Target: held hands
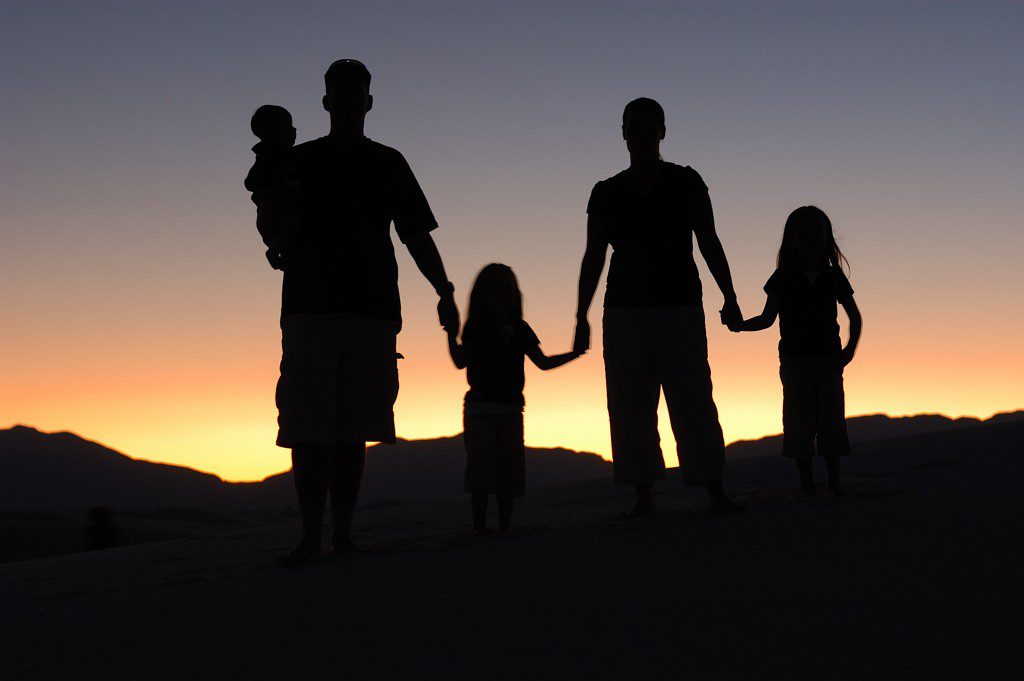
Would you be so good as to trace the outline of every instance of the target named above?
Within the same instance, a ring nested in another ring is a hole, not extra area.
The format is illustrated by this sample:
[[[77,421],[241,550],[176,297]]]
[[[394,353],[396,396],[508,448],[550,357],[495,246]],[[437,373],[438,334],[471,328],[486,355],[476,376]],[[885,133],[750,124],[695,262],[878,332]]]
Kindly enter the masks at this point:
[[[454,299],[454,293],[449,290],[441,293],[437,306],[437,310],[439,322],[447,334],[458,333],[460,325],[460,318],[458,309]]]
[[[721,311],[720,316],[722,323],[728,327],[731,332],[739,332],[742,330],[741,326],[744,320],[741,311],[735,298],[727,298]]]
[[[578,356],[585,354],[590,347],[590,341],[591,331],[589,323],[585,318],[577,318],[573,344],[572,352]]]

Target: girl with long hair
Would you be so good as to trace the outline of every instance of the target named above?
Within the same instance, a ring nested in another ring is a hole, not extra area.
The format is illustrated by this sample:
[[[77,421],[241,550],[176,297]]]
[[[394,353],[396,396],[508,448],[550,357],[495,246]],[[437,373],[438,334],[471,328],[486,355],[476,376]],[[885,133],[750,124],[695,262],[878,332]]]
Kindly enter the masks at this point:
[[[481,269],[472,288],[467,318],[459,341],[457,328],[448,329],[449,352],[456,367],[467,370],[467,378],[470,388],[465,397],[464,414],[464,438],[467,455],[464,490],[471,495],[474,534],[488,534],[486,518],[489,495],[496,495],[499,514],[499,531],[509,533],[514,499],[525,495],[525,455],[523,429],[524,387],[524,357],[528,357],[539,369],[548,370],[561,366],[580,356],[583,352],[572,352],[551,356],[544,355],[537,336],[523,318],[522,296],[514,273],[507,265],[492,263]]]
[[[862,318],[853,296],[853,290],[843,270],[848,264],[835,239],[831,222],[822,210],[814,206],[803,206],[793,211],[786,222],[781,245],[776,260],[777,268],[764,286],[767,298],[762,314],[729,327],[733,332],[766,330],[780,318],[780,374],[783,387],[783,455],[795,459],[803,494],[817,497],[812,468],[814,452],[825,459],[828,474],[827,489],[835,497],[844,494],[840,479],[840,457],[851,452],[846,426],[843,370],[853,359],[861,335]],[[837,304],[842,306],[850,321],[849,339],[845,347],[841,344]]]

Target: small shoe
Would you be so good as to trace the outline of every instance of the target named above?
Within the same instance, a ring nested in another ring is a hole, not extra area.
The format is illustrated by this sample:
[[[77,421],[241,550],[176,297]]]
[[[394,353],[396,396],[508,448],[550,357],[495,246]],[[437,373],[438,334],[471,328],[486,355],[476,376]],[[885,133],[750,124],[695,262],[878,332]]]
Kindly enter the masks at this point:
[[[471,533],[475,536],[485,536],[489,535],[494,534],[494,531],[489,528],[484,527],[482,528],[474,528]]]

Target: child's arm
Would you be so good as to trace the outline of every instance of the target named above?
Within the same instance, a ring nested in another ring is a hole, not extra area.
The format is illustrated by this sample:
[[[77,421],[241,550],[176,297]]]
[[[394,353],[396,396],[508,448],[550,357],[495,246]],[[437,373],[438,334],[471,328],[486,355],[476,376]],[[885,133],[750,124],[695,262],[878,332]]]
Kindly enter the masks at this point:
[[[447,331],[449,352],[455,367],[461,370],[466,368],[466,353],[464,344],[460,344],[457,338],[458,332],[458,328],[449,328]]]
[[[764,308],[761,314],[746,320],[744,320],[730,327],[730,330],[734,332],[749,331],[759,331],[769,328],[774,324],[778,314],[778,306],[774,297],[769,295],[766,300]]]
[[[854,299],[852,294],[841,297],[838,302],[842,305],[850,321],[849,339],[846,345],[841,352],[840,357],[841,367],[844,367],[852,361],[858,344],[860,339],[862,328],[862,317]]]
[[[525,352],[531,361],[540,369],[546,371],[562,366],[582,355],[582,352],[572,351],[556,355],[550,356],[545,355],[538,345],[533,345]]]

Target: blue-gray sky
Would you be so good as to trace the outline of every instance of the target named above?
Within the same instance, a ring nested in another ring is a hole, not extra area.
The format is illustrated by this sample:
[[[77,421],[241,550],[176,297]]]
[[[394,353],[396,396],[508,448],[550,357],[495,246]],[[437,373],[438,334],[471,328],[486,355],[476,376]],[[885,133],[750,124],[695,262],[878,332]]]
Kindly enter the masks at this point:
[[[787,213],[810,202],[830,213],[852,265],[852,280],[867,323],[863,350],[848,380],[850,411],[985,413],[1022,405],[1024,323],[1017,312],[1024,248],[1024,3],[463,2],[459,3],[5,2],[0,10],[0,185],[3,375],[0,422],[74,429],[142,456],[179,461],[237,478],[283,469],[287,460],[272,449],[279,279],[266,268],[241,179],[251,160],[248,118],[260,103],[277,103],[292,110],[301,140],[324,134],[328,119],[320,106],[323,68],[340,56],[361,58],[373,70],[375,103],[366,133],[406,154],[442,225],[436,236],[461,299],[482,264],[504,260],[519,273],[530,319],[551,352],[569,343],[587,197],[594,182],[626,167],[618,120],[625,102],[641,94],[660,100],[668,113],[664,158],[695,167],[707,181],[745,312],[756,312]],[[447,366],[429,291],[404,254],[400,260],[406,321],[399,432],[417,437],[458,431],[462,377]],[[736,338],[712,326],[710,336],[717,397],[728,437],[750,437],[779,428],[774,331]],[[599,351],[560,372],[528,377],[528,441],[608,451]],[[711,321],[721,299],[705,272],[706,305]]]

